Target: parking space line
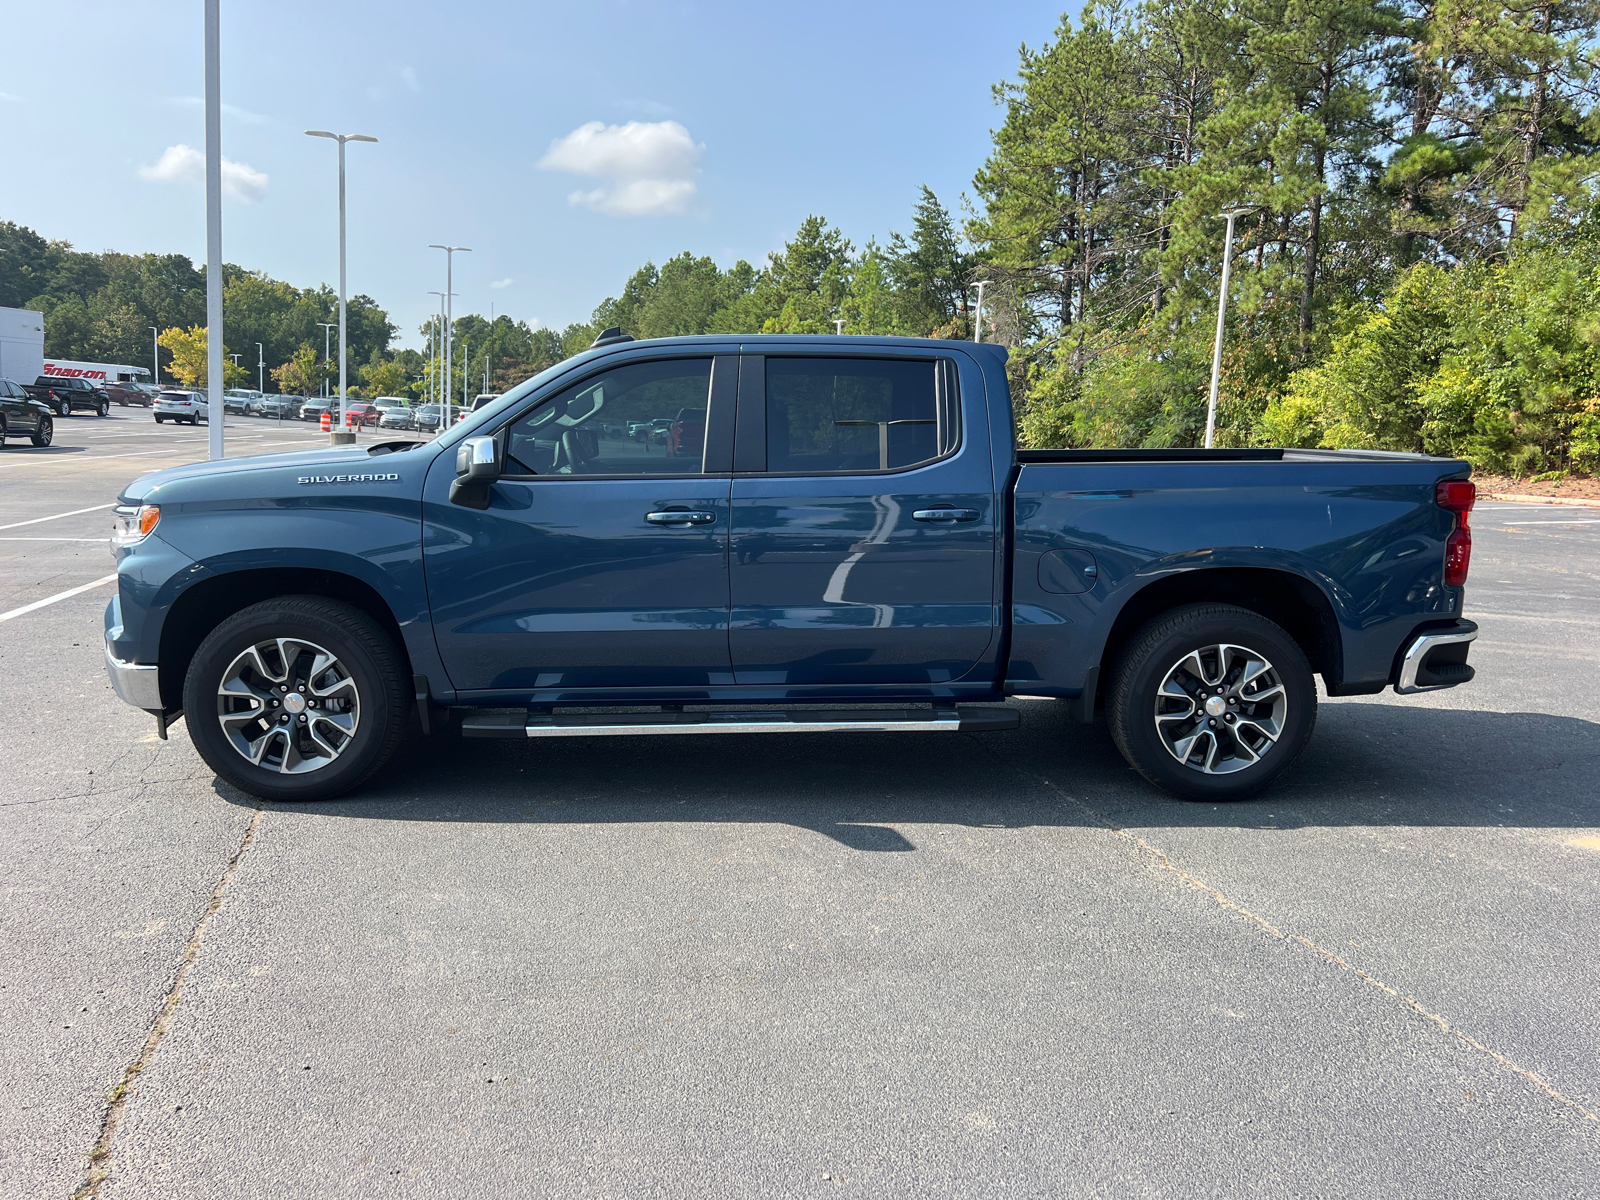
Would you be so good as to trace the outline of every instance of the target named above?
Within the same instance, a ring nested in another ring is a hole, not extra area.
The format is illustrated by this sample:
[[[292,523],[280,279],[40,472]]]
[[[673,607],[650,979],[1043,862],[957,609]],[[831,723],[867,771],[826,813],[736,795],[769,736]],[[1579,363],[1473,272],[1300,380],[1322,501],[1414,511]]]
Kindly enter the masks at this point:
[[[84,585],[64,591],[16,609],[0,614],[0,623],[37,610],[54,603],[77,595],[116,580],[118,576],[114,573]]]
[[[100,511],[114,506],[114,502],[33,519],[0,526],[0,530],[20,527],[90,512]]]
[[[16,536],[0,537],[0,541],[6,542],[19,541],[60,543],[61,542],[89,542],[102,543],[107,541],[108,537],[92,538],[59,538]]]

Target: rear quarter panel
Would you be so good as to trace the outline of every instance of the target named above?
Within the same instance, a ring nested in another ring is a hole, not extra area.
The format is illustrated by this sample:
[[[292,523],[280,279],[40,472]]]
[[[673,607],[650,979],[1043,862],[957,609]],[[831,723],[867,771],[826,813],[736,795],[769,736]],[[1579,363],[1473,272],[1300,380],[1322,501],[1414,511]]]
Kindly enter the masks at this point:
[[[1119,612],[1143,589],[1172,576],[1230,567],[1258,568],[1288,573],[1311,582],[1329,602],[1339,630],[1341,679],[1345,685],[1385,681],[1401,640],[1423,621],[1460,616],[1463,591],[1442,585],[1444,543],[1455,524],[1434,498],[1436,480],[1466,472],[1467,464],[1450,460],[1351,461],[1027,464],[1019,468],[1015,494],[1009,683],[1015,690],[1070,696],[1080,694],[1089,668],[1096,666]],[[1100,569],[1090,590],[1071,596],[1045,590],[1040,581],[1040,557],[1052,550],[1088,550]]]

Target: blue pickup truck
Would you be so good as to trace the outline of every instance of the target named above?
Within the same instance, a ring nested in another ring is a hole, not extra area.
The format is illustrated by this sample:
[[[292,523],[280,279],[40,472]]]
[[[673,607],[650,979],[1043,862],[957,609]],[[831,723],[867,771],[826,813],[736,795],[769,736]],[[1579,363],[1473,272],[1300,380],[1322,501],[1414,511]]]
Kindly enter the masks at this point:
[[[196,464],[152,473],[127,486],[117,510],[118,593],[106,611],[106,665],[119,696],[167,724],[181,714],[204,761],[240,790],[274,800],[313,800],[349,792],[379,770],[409,728],[494,738],[844,731],[931,733],[1009,729],[1018,719],[1006,696],[1054,697],[1086,723],[1103,713],[1119,751],[1151,782],[1185,799],[1228,800],[1259,791],[1290,767],[1313,733],[1319,673],[1329,695],[1430,691],[1466,683],[1475,624],[1462,618],[1474,491],[1467,463],[1408,454],[1294,450],[1017,450],[1003,348],[962,342],[856,337],[711,337],[634,341],[609,330],[593,346],[489,403],[431,442],[393,442]]]

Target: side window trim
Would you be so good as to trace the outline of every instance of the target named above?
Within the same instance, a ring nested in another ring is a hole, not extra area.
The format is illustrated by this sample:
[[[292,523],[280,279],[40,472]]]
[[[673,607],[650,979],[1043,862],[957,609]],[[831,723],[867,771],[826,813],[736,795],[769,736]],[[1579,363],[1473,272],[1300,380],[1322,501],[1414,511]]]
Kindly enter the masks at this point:
[[[934,357],[935,391],[936,457],[900,467],[860,470],[805,472],[768,472],[766,425],[766,355],[741,355],[740,359],[733,470],[734,474],[763,474],[803,478],[837,475],[898,474],[925,468],[952,457],[962,445],[961,413],[958,369],[955,360],[943,356]],[[843,357],[836,354],[820,355],[786,354],[782,357]],[[886,429],[880,427],[880,455],[884,454]],[[870,359],[872,355],[848,355]]]
[[[767,469],[765,355],[740,355],[738,414],[733,462],[733,473],[765,473]]]

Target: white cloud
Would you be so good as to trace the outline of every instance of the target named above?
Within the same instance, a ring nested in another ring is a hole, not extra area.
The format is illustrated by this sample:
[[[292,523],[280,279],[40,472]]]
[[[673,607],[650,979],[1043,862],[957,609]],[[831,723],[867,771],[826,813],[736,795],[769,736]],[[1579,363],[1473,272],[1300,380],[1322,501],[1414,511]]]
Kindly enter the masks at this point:
[[[507,278],[491,282],[489,286],[496,289],[505,288],[514,282],[512,278]]]
[[[0,92],[0,102],[15,102],[19,103],[23,102],[23,97],[4,92]]]
[[[598,121],[584,124],[565,137],[554,140],[538,167],[603,179],[603,187],[569,193],[569,203],[616,215],[649,215],[686,213],[697,192],[698,165],[706,147],[695,143],[685,127],[671,120],[651,123],[631,121],[623,125],[606,125]]]
[[[154,167],[141,167],[138,174],[146,180],[203,184],[205,176],[205,158],[202,152],[186,144],[180,144],[168,147]],[[251,201],[259,200],[264,196],[269,180],[266,174],[255,170],[247,164],[234,162],[224,157],[221,166],[222,191],[225,196]]]
[[[419,94],[422,90],[415,70],[411,65],[406,65],[401,68],[400,73],[402,80],[412,92]]]

